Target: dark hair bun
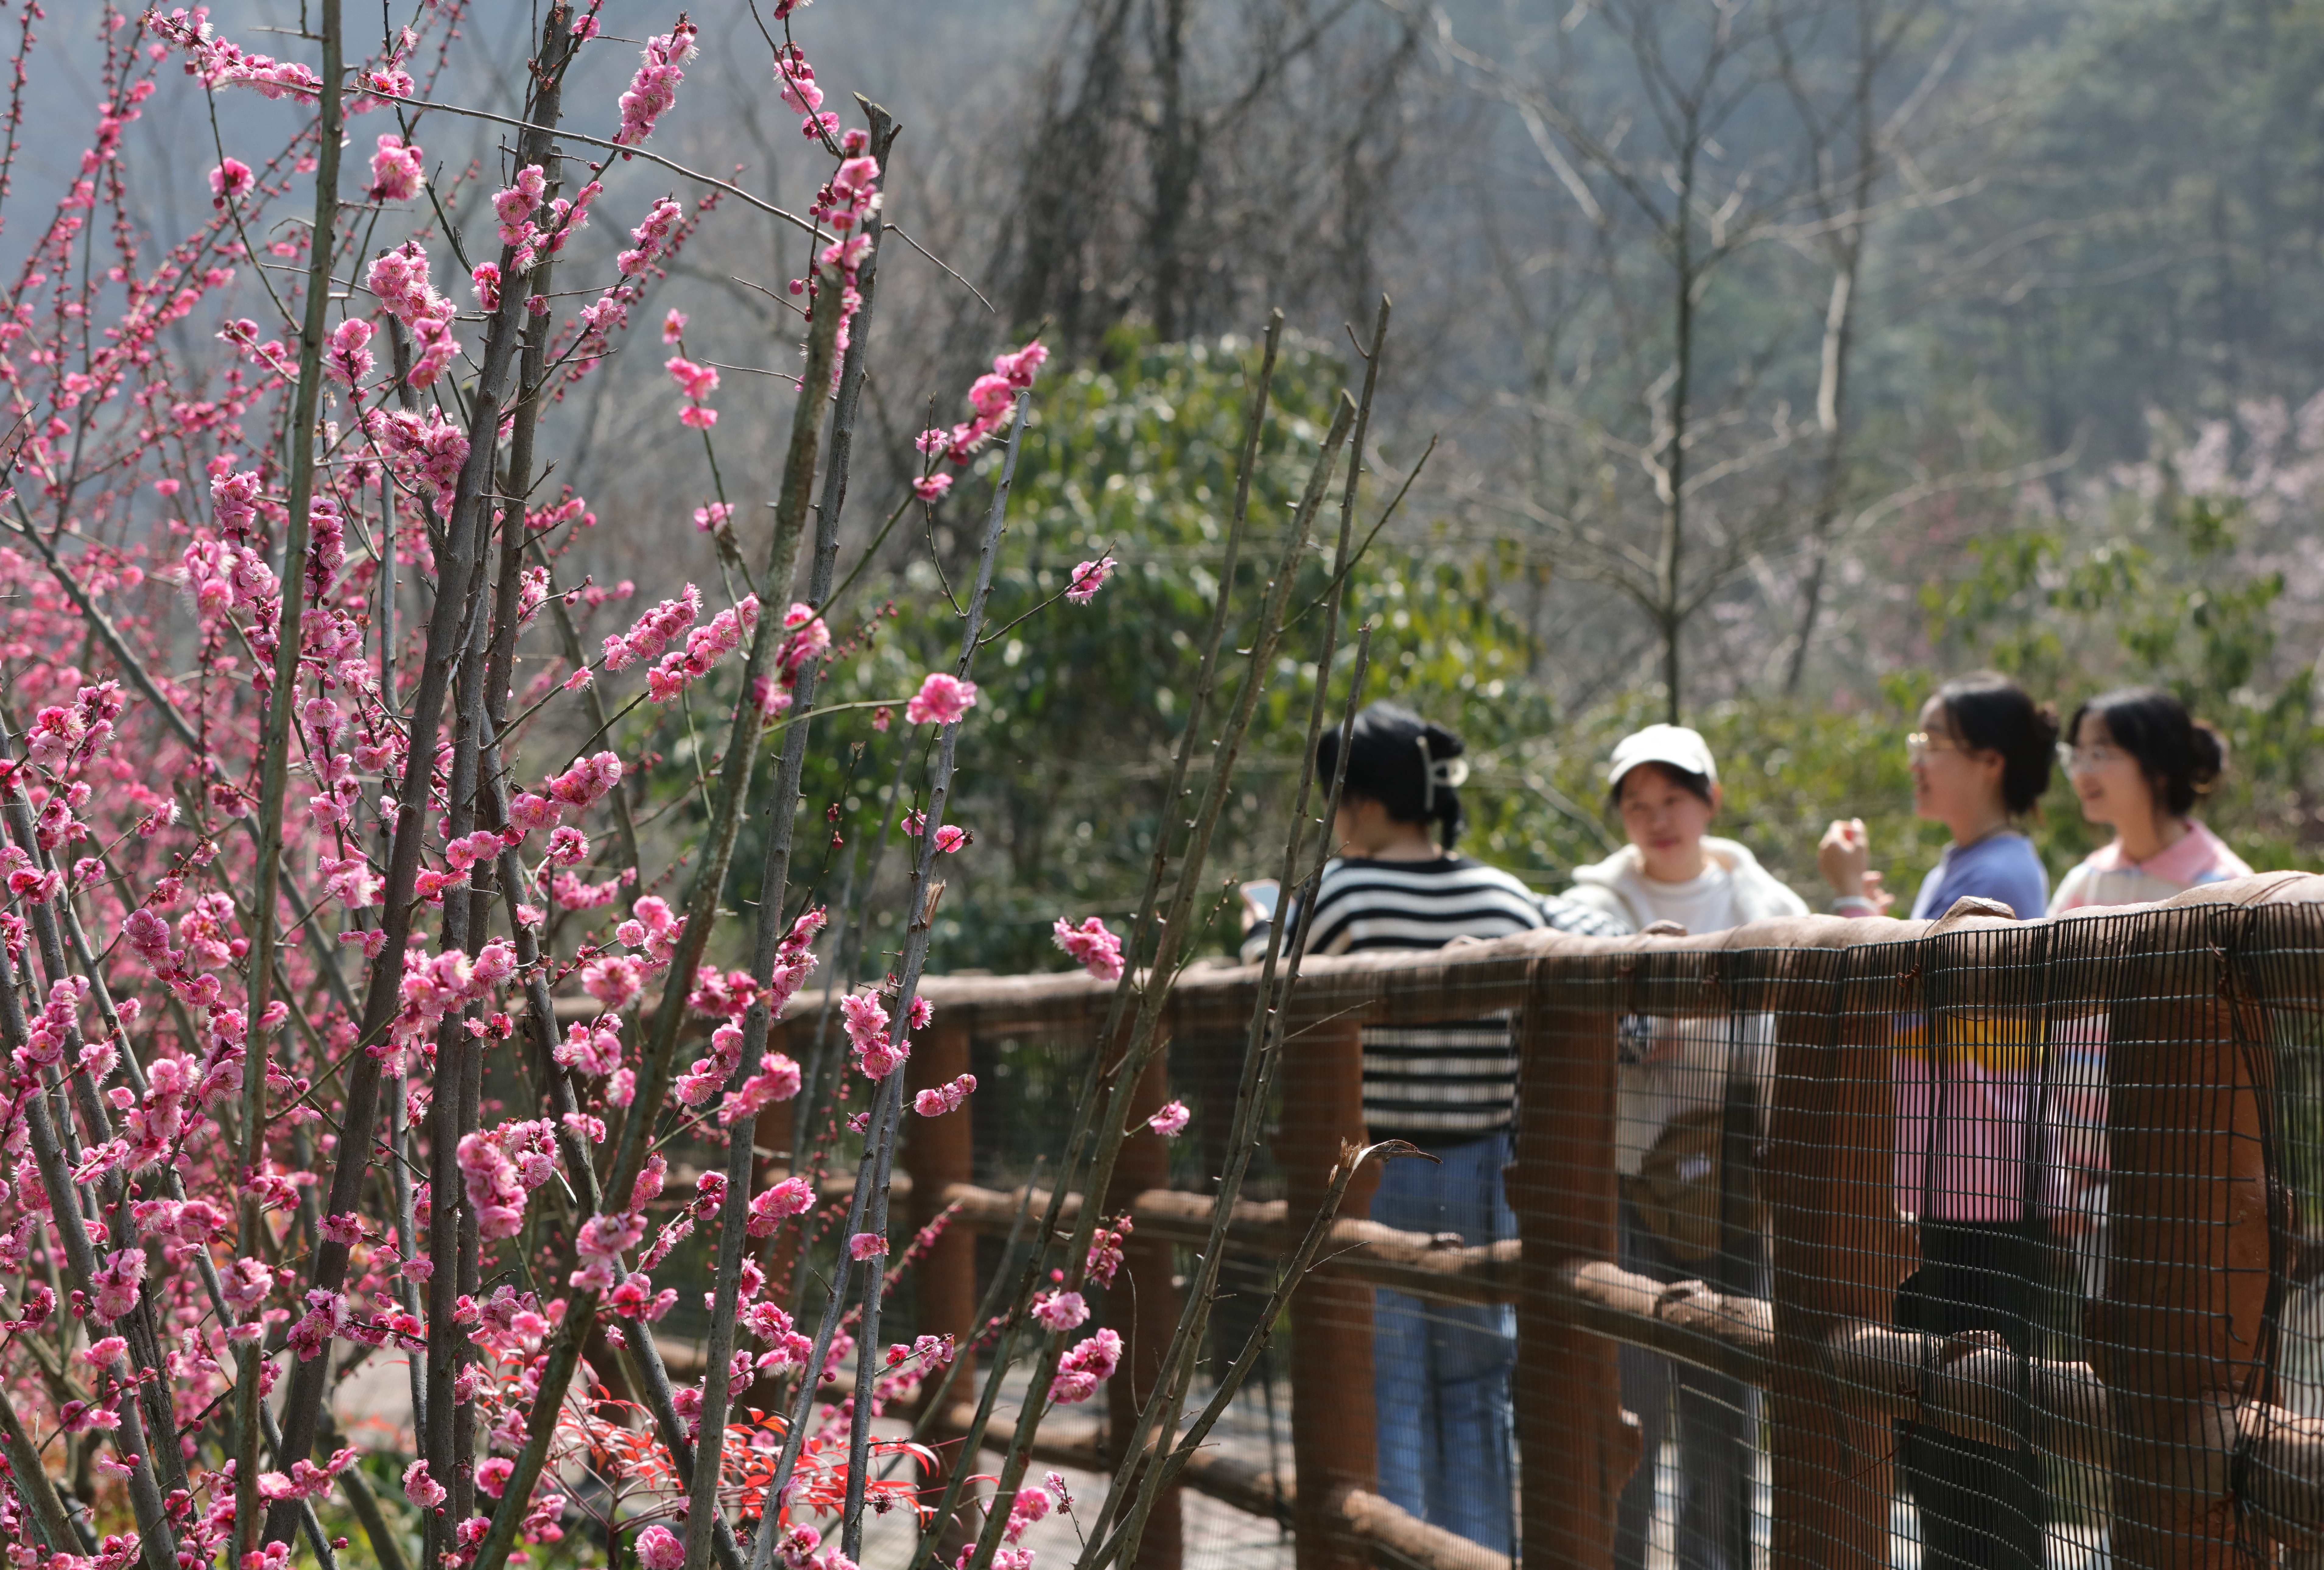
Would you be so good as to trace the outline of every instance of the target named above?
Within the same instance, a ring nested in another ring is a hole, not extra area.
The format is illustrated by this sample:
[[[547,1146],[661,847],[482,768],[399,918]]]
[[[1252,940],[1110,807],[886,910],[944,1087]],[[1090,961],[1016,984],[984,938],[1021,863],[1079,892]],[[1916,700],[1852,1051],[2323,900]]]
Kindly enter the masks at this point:
[[[2221,732],[2208,722],[2198,720],[2194,723],[2194,761],[2193,783],[2198,793],[2207,793],[2227,769],[2229,753],[2228,743]]]
[[[2036,702],[2017,682],[1996,671],[1980,671],[1946,682],[1937,694],[1957,741],[1971,750],[1997,752],[2005,761],[2001,789],[2005,807],[2013,816],[2029,812],[2049,788],[2060,731],[2055,706]]]

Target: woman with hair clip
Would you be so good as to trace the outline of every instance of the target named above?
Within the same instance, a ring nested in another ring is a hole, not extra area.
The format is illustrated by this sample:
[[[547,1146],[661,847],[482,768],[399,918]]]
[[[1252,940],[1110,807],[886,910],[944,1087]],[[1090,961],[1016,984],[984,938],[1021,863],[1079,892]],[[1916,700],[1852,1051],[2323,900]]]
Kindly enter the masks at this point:
[[[2193,718],[2178,698],[2162,689],[2117,689],[2079,706],[2059,755],[2089,822],[2111,827],[2116,836],[2065,875],[2049,909],[2052,915],[2085,909],[2165,900],[2190,888],[2251,873],[2250,868],[2190,813],[2227,766],[2227,746],[2216,729]]]
[[[1459,937],[1494,938],[1542,928],[1617,937],[1627,928],[1567,901],[1536,895],[1511,875],[1453,852],[1463,820],[1459,789],[1467,773],[1460,737],[1390,702],[1375,702],[1355,718],[1333,829],[1340,854],[1323,868],[1305,949],[1310,956],[1441,947]],[[1514,1312],[1509,1307],[1440,1305],[1384,1288],[1376,1292],[1374,1369],[1380,1492],[1415,1517],[1505,1554],[1512,1550]],[[1369,1138],[1408,1140],[1435,1159],[1387,1162],[1370,1207],[1370,1219],[1400,1231],[1455,1235],[1476,1245],[1516,1235],[1501,1176],[1511,1158],[1518,1067],[1512,1021],[1506,1014],[1411,1027],[1367,1027],[1363,1032],[1362,1099]],[[1245,961],[1261,958],[1268,944],[1276,886],[1247,883]],[[1318,777],[1328,784],[1339,766],[1340,734],[1321,737]],[[1286,915],[1286,941],[1299,929],[1296,902]]]
[[[2090,1159],[2089,1141],[2062,1133],[2080,1104],[2073,1047],[2052,1040],[2050,1083],[2036,1086],[2023,1031],[1963,1012],[1944,1019],[1941,1065],[1932,1057],[1926,1015],[1898,1020],[1893,1073],[1896,1108],[1896,1209],[1917,1221],[1921,1267],[1900,1286],[1895,1310],[1899,1326],[1943,1338],[1976,1330],[1999,1334],[2018,1354],[2027,1355],[2053,1224],[2062,1217],[2063,1163]],[[1950,841],[1923,882],[1911,911],[1915,919],[1941,919],[1964,896],[1992,900],[2029,919],[2044,909],[2047,874],[2029,838],[2015,827],[2048,790],[2058,730],[2054,710],[1999,673],[1982,672],[1948,681],[1920,710],[1918,730],[1907,737],[1917,817],[1946,826]],[[2048,1507],[2040,1456],[2024,1446],[1988,1445],[1916,1424],[1899,1424],[1898,1472],[1918,1509],[1923,1563],[1930,1570],[2041,1570]],[[1820,863],[1844,914],[1876,914],[1887,903],[1860,819],[1833,822],[1820,845]],[[2028,1110],[2037,1097],[2044,1104],[2045,1148],[2035,1155],[2037,1185],[2028,1188]]]

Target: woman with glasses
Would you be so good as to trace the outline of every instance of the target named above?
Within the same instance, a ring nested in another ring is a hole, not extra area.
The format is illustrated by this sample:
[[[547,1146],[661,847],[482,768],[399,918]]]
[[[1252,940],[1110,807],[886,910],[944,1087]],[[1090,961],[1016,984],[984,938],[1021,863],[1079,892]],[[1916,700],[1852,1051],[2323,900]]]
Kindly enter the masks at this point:
[[[1895,1020],[1896,1206],[1918,1222],[1921,1266],[1898,1289],[1898,1325],[1941,1338],[1978,1330],[1999,1334],[2019,1355],[2027,1355],[2057,1202],[2045,1183],[2028,1184],[2028,1110],[2036,1090],[2030,1044],[2015,1023],[1962,1009],[1945,1013],[1938,1048],[1926,1012]],[[1917,816],[1946,826],[1951,840],[1923,883],[1911,912],[1915,919],[1941,918],[1963,896],[1999,901],[2023,919],[2039,916],[2046,905],[2047,875],[2031,841],[2015,827],[2047,790],[2058,731],[2055,714],[2007,678],[1987,671],[1949,681],[1921,710],[1919,731],[1907,738]],[[1899,1425],[1898,1470],[1918,1509],[1923,1567],[2042,1570],[2048,1504],[2039,1455],[2026,1446],[1987,1445],[1915,1423]],[[1860,820],[1832,823],[1821,845],[1820,866],[1842,897],[1841,913],[1875,914],[1886,901]],[[2058,1164],[2052,1141],[2030,1169],[2044,1180]],[[2045,1129],[2068,1098],[2052,1093]]]
[[[2069,910],[2165,900],[2189,888],[2249,874],[2252,870],[2190,813],[2226,767],[2226,746],[2216,729],[2194,719],[2177,697],[2156,688],[2129,688],[2107,694],[2078,707],[2059,756],[2089,822],[2113,827],[2116,836],[2066,874],[2048,909],[2053,916]]]
[[[2021,919],[2042,913],[2047,904],[2048,875],[2030,839],[2015,827],[2047,790],[2058,726],[2054,708],[2036,703],[2016,682],[1997,673],[1982,672],[1948,681],[1921,709],[1918,730],[1907,737],[1916,817],[1945,825],[1951,839],[1923,882],[1910,913],[1915,919],[1939,919],[1961,897],[1970,896],[2004,902]],[[1870,848],[1862,819],[1832,822],[1820,845],[1819,866],[1840,897],[1834,909],[1843,915],[1878,914],[1890,903],[1879,873],[1869,869]]]

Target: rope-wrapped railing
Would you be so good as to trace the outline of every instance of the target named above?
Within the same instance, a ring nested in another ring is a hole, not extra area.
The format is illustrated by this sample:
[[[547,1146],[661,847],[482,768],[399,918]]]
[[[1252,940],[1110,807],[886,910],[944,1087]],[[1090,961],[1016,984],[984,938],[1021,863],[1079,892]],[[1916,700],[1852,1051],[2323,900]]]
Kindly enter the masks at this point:
[[[1886,1565],[1899,1420],[1992,1445],[2015,1444],[2107,1474],[2112,1551],[2120,1563],[2262,1563],[2262,1544],[2324,1537],[2324,1421],[2282,1375],[2287,1283],[2315,1250],[2288,1197],[2287,1086],[2272,1057],[2272,1019],[2324,1016],[2324,878],[2281,874],[2216,885],[2160,906],[2028,924],[1969,907],[1934,923],[1810,917],[1696,937],[1584,938],[1547,932],[1435,951],[1309,960],[1286,1007],[1284,1079],[1301,1104],[1276,1138],[1286,1198],[1237,1205],[1228,1246],[1254,1261],[1285,1257],[1344,1141],[1362,1140],[1360,1030],[1508,1012],[1521,1039],[1523,1092],[1508,1190],[1519,1236],[1468,1246],[1362,1220],[1365,1193],[1351,1189],[1314,1276],[1292,1299],[1292,1479],[1217,1455],[1185,1471],[1184,1484],[1298,1525],[1301,1570],[1388,1559],[1437,1569],[1506,1562],[1400,1512],[1376,1494],[1369,1311],[1376,1288],[1445,1304],[1516,1305],[1522,1561],[1540,1565],[1612,1565],[1616,1500],[1640,1464],[1637,1422],[1621,1406],[1614,1349],[1632,1345],[1764,1390],[1773,1506],[1766,1528],[1776,1565]],[[1915,1218],[1898,1204],[1896,1055],[1930,1020],[1973,1020],[2005,1055],[2069,1040],[2102,1020],[2108,1198],[2101,1284],[2084,1306],[2081,1358],[2024,1355],[1988,1332],[1940,1337],[1895,1326],[1896,1295],[1918,1261]],[[1756,1289],[1651,1279],[1617,1263],[1617,1063],[1625,1018],[1766,1022],[1766,1100],[1753,1148],[1765,1273]],[[1075,974],[928,980],[938,1020],[928,1074],[959,1072],[977,1036],[1091,1039],[1111,987]],[[963,1234],[1016,1225],[1028,1196],[974,1184],[964,1130],[944,1152],[906,1161],[904,1214],[946,1214]],[[1167,1016],[1173,1039],[1242,1031],[1258,994],[1253,971],[1213,964],[1177,977]],[[1199,1246],[1210,1235],[1211,1198],[1150,1186],[1125,1194],[1119,1178],[1107,1211],[1127,1211],[1146,1243]],[[930,1328],[971,1328],[973,1269],[920,1298]],[[1165,1336],[1176,1312],[1167,1273],[1138,1283],[1136,1313]],[[1104,1460],[1097,1436],[1059,1428],[1056,1455]]]

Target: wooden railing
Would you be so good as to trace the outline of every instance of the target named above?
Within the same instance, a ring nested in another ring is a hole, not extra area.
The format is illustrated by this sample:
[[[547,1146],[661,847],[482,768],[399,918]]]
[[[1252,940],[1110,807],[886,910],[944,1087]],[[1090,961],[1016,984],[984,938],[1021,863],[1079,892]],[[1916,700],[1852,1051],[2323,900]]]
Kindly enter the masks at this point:
[[[1370,1301],[1377,1287],[1448,1302],[1516,1304],[1521,1557],[1527,1565],[1610,1566],[1616,1498],[1640,1462],[1636,1422],[1621,1409],[1615,1349],[1628,1343],[1762,1388],[1775,1501],[1767,1530],[1777,1565],[1888,1564],[1894,1425],[1901,1417],[1986,1441],[2018,1440],[2107,1473],[2116,1563],[2181,1565],[2259,1563],[2263,1546],[2324,1534],[2324,1422],[2298,1414],[2278,1371],[2293,1232],[2279,1131],[2294,1111],[2278,1064],[2304,1047],[2271,1021],[2324,1015],[2324,877],[2249,879],[2100,919],[2021,924],[1963,910],[1937,923],[1809,918],[1700,937],[1601,940],[1545,933],[1434,952],[1309,961],[1289,1003],[1282,1076],[1287,1110],[1272,1145],[1286,1197],[1237,1207],[1229,1244],[1254,1261],[1280,1260],[1314,1212],[1344,1141],[1362,1141],[1360,1030],[1509,1011],[1521,1035],[1524,1085],[1510,1191],[1517,1239],[1452,1248],[1365,1221],[1366,1183],[1351,1187],[1318,1271],[1291,1304],[1292,1478],[1214,1455],[1187,1468],[1184,1485],[1295,1526],[1300,1570],[1375,1563],[1485,1570],[1509,1561],[1397,1510],[1378,1495]],[[2111,1191],[2104,1294],[2087,1306],[2082,1359],[2024,1358],[1990,1335],[1938,1339],[1893,1328],[1895,1295],[1917,1258],[1914,1224],[1895,1205],[1895,1026],[1968,1011],[2031,1020],[2019,1039],[2042,1050],[2056,1019],[2104,1017]],[[1622,1019],[1772,1019],[1773,1062],[1757,1163],[1764,1197],[1766,1296],[1651,1281],[1616,1264],[1615,1068]],[[972,1337],[979,1295],[973,1234],[1015,1224],[1026,1196],[975,1185],[971,1123],[990,1091],[959,1115],[914,1123],[897,1183],[897,1214],[916,1227],[949,1210],[952,1227],[918,1270],[920,1328]],[[916,1089],[966,1071],[977,1035],[1091,1041],[1112,987],[1076,975],[930,980],[936,1020],[909,1062]],[[1170,1189],[1157,1141],[1125,1159],[1105,1208],[1134,1216],[1127,1341],[1157,1356],[1178,1315],[1170,1251],[1207,1238],[1210,1199]],[[1185,974],[1169,1002],[1172,1039],[1241,1028],[1258,995],[1252,971],[1219,965]],[[1044,1423],[1043,1455],[1088,1467],[1116,1465],[1092,1418],[1069,1411]],[[1176,1565],[1179,1517],[1175,1499],[1157,1510],[1139,1563]],[[1154,1373],[1134,1355],[1114,1394],[1114,1434]],[[1140,1116],[1167,1097],[1159,1066],[1141,1093]],[[813,997],[795,1002],[787,1029],[812,1028]],[[779,1113],[759,1138],[787,1147]]]

